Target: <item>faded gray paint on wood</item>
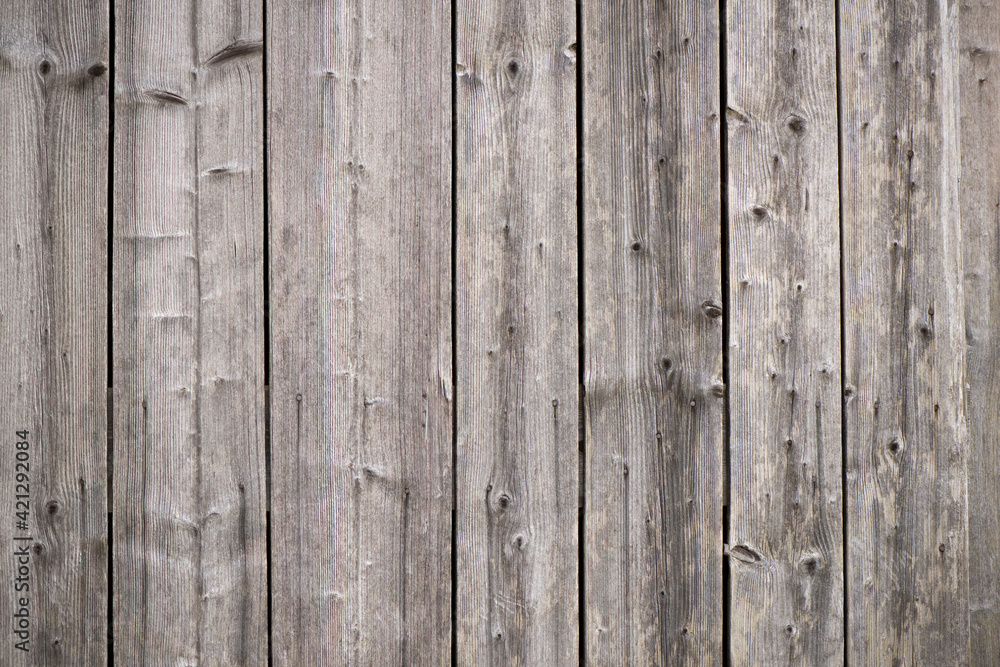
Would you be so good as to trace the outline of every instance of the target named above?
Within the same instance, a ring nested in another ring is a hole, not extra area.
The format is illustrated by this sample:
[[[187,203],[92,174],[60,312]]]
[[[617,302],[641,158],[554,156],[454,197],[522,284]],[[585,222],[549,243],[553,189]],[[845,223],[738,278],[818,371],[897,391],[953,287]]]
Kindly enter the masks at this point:
[[[143,0],[116,3],[115,195],[113,285],[115,419],[114,520],[115,653],[122,661],[147,664],[261,665],[267,662],[267,613],[263,393],[263,173],[262,4],[255,2],[200,1],[174,6]]]
[[[632,0],[622,4],[586,3],[584,14],[584,249],[587,479],[585,508],[586,662],[595,665],[717,665],[722,663],[722,485],[724,387],[722,361],[719,57],[719,10],[717,1],[649,3]]]
[[[961,39],[959,52],[962,171],[960,196],[964,259],[964,311],[967,348],[966,403],[969,438],[968,456],[969,592],[972,667],[991,667],[1000,663],[1000,409],[1000,260],[1000,129],[995,122],[1000,103],[1000,6],[993,2],[975,0],[959,6]]]
[[[923,3],[903,2],[887,6],[849,3],[841,6],[842,167],[846,446],[846,501],[848,505],[848,657],[850,665],[969,665],[969,645],[966,477],[967,453],[965,371],[966,331],[963,308],[963,252],[959,204],[960,138],[958,132],[958,3],[941,0]]]
[[[5,665],[88,665],[106,662],[107,528],[106,505],[107,183],[109,15],[107,2],[27,2],[0,5],[0,157],[4,186],[0,201],[0,223],[5,235],[0,257],[0,403],[3,407],[3,495],[1,499],[3,556],[0,563],[5,592],[0,598],[0,613],[4,617],[0,662]],[[20,430],[28,430],[30,516],[27,531],[15,528],[15,495],[26,491],[15,486],[17,443]],[[16,650],[11,620],[19,596],[29,599],[30,633],[29,653]],[[22,545],[30,549],[30,590],[14,591],[15,550]],[[13,538],[28,536],[31,541],[15,542]]]
[[[730,2],[727,6],[727,28],[730,299],[730,530],[728,550],[730,569],[731,659],[733,665],[831,665],[843,663],[843,540],[841,484],[841,386],[836,45],[834,2],[774,2]]]
[[[457,275],[457,387],[458,404],[456,541],[457,557],[457,651],[459,665],[567,665],[579,662],[577,551],[579,427],[576,172],[576,28],[574,3],[519,0],[512,2],[463,3],[456,7]]]
[[[451,653],[452,355],[451,326],[451,8],[445,1],[423,3],[269,3],[268,46],[271,343],[272,563],[273,656],[275,665],[446,665]]]

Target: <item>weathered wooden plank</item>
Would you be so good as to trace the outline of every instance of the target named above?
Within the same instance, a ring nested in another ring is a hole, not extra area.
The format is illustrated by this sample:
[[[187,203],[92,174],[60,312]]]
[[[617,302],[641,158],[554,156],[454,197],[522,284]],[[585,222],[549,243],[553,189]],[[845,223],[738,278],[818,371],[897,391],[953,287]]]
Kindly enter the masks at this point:
[[[0,201],[0,224],[5,238],[0,256],[0,403],[3,407],[3,483],[0,574],[6,591],[0,598],[0,612],[5,620],[0,660],[3,665],[95,665],[106,661],[107,529],[106,509],[107,183],[109,15],[106,1],[88,3],[27,1],[0,5],[0,157],[4,186]],[[28,613],[26,636],[16,636],[14,614]],[[15,580],[21,563],[31,571],[25,589]],[[22,548],[30,555],[21,562],[16,553]],[[31,507],[14,505],[17,495]]]
[[[586,2],[583,15],[584,73],[584,238],[586,434],[585,571],[585,648],[588,665],[717,665],[722,663],[722,514],[723,408],[720,166],[719,9],[717,0],[653,3],[630,0],[623,3]]]
[[[834,2],[730,2],[727,6],[727,48],[730,298],[730,531],[728,551],[731,574],[731,659],[733,665],[831,665],[843,663],[843,611],[842,438],[836,45]]]
[[[148,0],[116,3],[115,217],[113,274],[115,467],[114,472],[114,637],[116,658],[128,664],[192,664],[259,665],[267,662],[267,609],[263,397],[263,170],[262,3],[204,0],[168,5]]]
[[[968,460],[969,582],[972,667],[991,667],[1000,663],[1000,411],[996,405],[1000,390],[1000,202],[1000,129],[995,122],[1000,101],[1000,8],[995,3],[977,0],[960,4],[960,52],[959,57],[962,160],[960,202],[964,255],[964,310],[967,347],[966,404],[969,439]]]
[[[962,295],[963,281],[959,198],[960,138],[958,132],[958,2],[935,0],[930,2],[848,3],[841,5],[840,35],[844,320],[845,351],[846,499],[848,506],[848,660],[851,665],[968,665],[969,644],[966,493],[965,330]]]
[[[421,3],[269,3],[268,26],[269,166],[272,375],[271,379],[273,655],[275,665],[447,664],[451,654],[452,355],[451,340],[451,7],[446,1]]]
[[[576,23],[574,2],[465,2],[456,7],[457,274],[456,278],[458,435],[457,442],[457,651],[459,665],[577,665],[579,658],[577,557],[579,420],[576,174]]]

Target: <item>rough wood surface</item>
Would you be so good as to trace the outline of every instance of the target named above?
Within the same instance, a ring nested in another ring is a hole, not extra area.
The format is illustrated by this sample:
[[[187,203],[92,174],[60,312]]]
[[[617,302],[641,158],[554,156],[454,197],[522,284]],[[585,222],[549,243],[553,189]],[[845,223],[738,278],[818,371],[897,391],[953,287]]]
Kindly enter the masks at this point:
[[[965,368],[966,331],[963,308],[963,268],[959,202],[960,138],[958,132],[958,3],[948,1],[841,4],[840,55],[845,363],[846,499],[848,506],[848,660],[851,665],[967,665],[970,641],[967,550]]]
[[[452,371],[451,308],[451,7],[446,1],[422,3],[325,3],[273,2],[268,5],[268,69],[271,316],[272,570],[273,655],[274,665],[444,665],[451,660]]]
[[[459,665],[576,665],[579,660],[577,542],[578,504],[579,414],[576,175],[576,26],[574,3],[519,0],[508,2],[460,3],[456,8],[457,273],[456,278],[458,434],[457,443],[457,652]]]
[[[263,392],[263,171],[262,4],[254,1],[194,0],[171,6],[149,0],[116,2],[115,214],[113,271],[115,468],[114,473],[114,637],[116,658],[126,664],[259,665],[267,662],[267,620]]]
[[[834,2],[728,2],[727,7],[727,46],[730,298],[730,531],[728,549],[730,570],[731,660],[733,665],[834,665],[843,663],[843,536],[841,494],[841,385],[836,46]]]
[[[2,407],[3,488],[0,573],[6,593],[0,597],[0,613],[4,617],[0,661],[3,665],[102,665],[106,662],[107,528],[106,505],[107,183],[109,15],[107,2],[78,3],[68,1],[3,3],[0,9],[0,159],[4,186],[0,201],[0,227],[5,231],[0,260],[0,400]],[[30,614],[28,652],[15,649],[12,618],[23,596]],[[22,545],[31,552],[29,590],[15,591],[16,553]],[[30,503],[25,530],[15,525],[15,494],[26,494]],[[19,469],[15,456],[28,451],[29,460]],[[17,473],[26,473],[28,480],[14,478]],[[27,440],[15,434],[27,430]],[[26,450],[15,443],[28,442]]]
[[[964,308],[967,348],[966,403],[969,438],[968,461],[969,591],[972,667],[990,667],[1000,664],[1000,408],[1000,250],[1000,129],[996,122],[1000,101],[1000,6],[991,1],[976,0],[960,5],[960,52],[959,56],[962,165],[960,199],[964,257]]]
[[[719,9],[717,1],[649,3],[631,0],[622,4],[586,3],[583,18],[584,74],[584,229],[586,461],[585,543],[586,661],[595,665],[717,665],[722,663],[722,519],[723,406],[720,170]]]

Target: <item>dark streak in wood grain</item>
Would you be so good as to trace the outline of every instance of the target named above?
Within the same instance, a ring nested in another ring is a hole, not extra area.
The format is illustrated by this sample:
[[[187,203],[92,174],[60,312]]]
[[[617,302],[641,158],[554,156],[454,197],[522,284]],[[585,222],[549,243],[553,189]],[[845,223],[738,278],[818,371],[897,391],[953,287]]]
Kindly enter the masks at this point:
[[[189,101],[184,97],[177,93],[171,91],[155,89],[149,89],[144,91],[146,96],[160,102],[167,104],[171,104],[185,106],[189,106]]]
[[[228,45],[211,56],[205,61],[205,66],[210,66],[217,65],[232,60],[262,53],[263,49],[263,40],[238,40]]]

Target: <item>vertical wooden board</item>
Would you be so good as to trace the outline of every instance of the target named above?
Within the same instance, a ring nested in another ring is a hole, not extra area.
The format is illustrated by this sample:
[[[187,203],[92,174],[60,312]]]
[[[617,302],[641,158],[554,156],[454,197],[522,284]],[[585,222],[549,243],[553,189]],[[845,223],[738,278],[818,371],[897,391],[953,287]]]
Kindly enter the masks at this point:
[[[126,663],[257,665],[267,662],[267,606],[263,407],[263,170],[262,5],[251,1],[210,0],[168,7],[145,0],[133,0],[116,4],[115,199],[113,285],[115,420],[114,520],[115,656]]]
[[[960,198],[963,250],[966,347],[966,404],[969,434],[968,458],[969,592],[972,667],[986,667],[1000,664],[1000,411],[996,405],[1000,390],[1000,209],[1000,130],[995,123],[1000,97],[1000,7],[991,2],[976,0],[960,5],[960,52],[959,56],[962,164]]]
[[[275,665],[447,664],[451,654],[452,353],[451,344],[451,166],[450,5],[440,0],[424,3],[380,3],[352,0],[345,3],[271,2],[268,7],[268,109],[271,308],[272,558],[273,657]]]
[[[733,665],[789,664],[830,665],[843,663],[843,605],[842,436],[836,45],[834,2],[770,0],[764,3],[732,2],[727,5],[727,46],[730,299],[732,314],[729,345],[730,383],[730,535],[727,547],[730,567],[731,659]]]
[[[516,0],[512,2],[461,3],[456,8],[456,98],[457,390],[458,402],[456,542],[457,556],[457,653],[459,665],[567,665],[579,662],[577,551],[579,430],[576,173],[576,27],[574,3]]]
[[[963,309],[963,269],[959,203],[960,138],[958,134],[958,2],[939,0],[928,2],[848,3],[841,6],[840,36],[845,373],[848,628],[849,664],[964,665],[969,664],[969,614],[967,547],[965,369],[966,332]]]
[[[587,2],[584,7],[584,231],[586,459],[585,545],[586,663],[597,665],[717,665],[722,663],[722,513],[723,409],[720,167],[719,8],[717,0],[649,4],[633,0],[623,3]]]
[[[0,5],[0,171],[5,185],[0,206],[0,225],[5,231],[0,263],[0,347],[3,477],[0,575],[7,591],[0,599],[0,612],[5,620],[0,660],[3,665],[102,665],[106,662],[107,528],[106,512],[107,178],[109,15],[106,1],[89,2],[19,2]],[[14,614],[21,612],[20,598],[27,600],[28,636],[16,636]],[[27,565],[27,582],[18,565]],[[26,640],[24,652],[15,645]]]

